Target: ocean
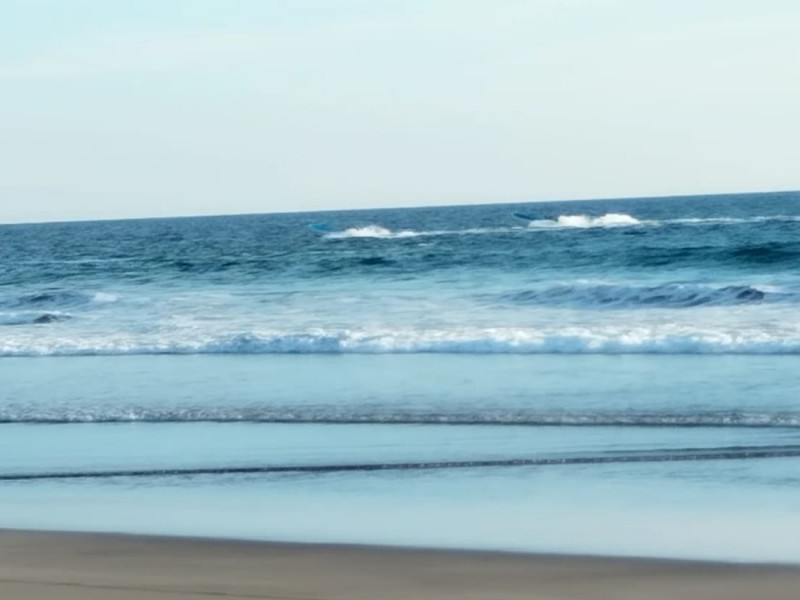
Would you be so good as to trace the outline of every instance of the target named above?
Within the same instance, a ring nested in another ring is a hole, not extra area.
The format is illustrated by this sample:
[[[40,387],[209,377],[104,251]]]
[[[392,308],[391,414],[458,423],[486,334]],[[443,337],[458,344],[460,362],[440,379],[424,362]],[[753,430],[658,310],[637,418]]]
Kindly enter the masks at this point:
[[[14,225],[0,225],[0,527],[169,534],[217,537],[800,563],[800,193],[757,194]]]

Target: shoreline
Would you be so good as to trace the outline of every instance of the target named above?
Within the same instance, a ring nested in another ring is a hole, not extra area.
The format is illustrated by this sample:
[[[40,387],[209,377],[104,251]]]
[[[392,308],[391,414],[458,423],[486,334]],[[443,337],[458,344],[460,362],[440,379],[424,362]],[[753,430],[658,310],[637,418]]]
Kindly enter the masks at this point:
[[[214,596],[226,598],[268,598],[274,600],[416,599],[475,598],[510,599],[619,600],[639,598],[666,600],[678,597],[689,600],[736,599],[782,600],[795,597],[800,589],[800,566],[773,564],[525,553],[492,551],[280,542],[106,533],[55,532],[0,529],[0,596],[5,600],[30,599],[189,600]]]

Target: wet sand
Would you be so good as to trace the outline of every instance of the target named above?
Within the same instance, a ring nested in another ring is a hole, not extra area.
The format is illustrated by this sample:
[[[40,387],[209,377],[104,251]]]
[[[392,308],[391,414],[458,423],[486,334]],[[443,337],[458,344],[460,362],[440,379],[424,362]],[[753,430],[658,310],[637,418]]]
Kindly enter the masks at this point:
[[[800,567],[635,559],[394,548],[362,546],[275,543],[101,534],[0,531],[0,599],[5,600],[178,600],[220,598],[262,598],[276,600],[425,599],[658,600],[787,600],[800,598]]]

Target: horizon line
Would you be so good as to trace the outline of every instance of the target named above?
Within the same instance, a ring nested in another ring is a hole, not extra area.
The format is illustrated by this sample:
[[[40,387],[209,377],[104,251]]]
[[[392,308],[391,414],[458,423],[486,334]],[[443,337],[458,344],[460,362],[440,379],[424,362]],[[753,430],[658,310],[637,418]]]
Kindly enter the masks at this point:
[[[511,200],[489,201],[461,204],[415,204],[373,207],[282,210],[261,212],[205,213],[195,214],[180,214],[160,216],[133,216],[65,219],[0,222],[0,227],[7,226],[107,222],[180,219],[203,218],[304,214],[342,212],[358,212],[430,208],[446,208],[472,206],[476,207],[489,206],[539,204],[568,202],[573,203],[600,201],[666,200],[692,198],[786,194],[800,194],[800,189],[776,189],[774,190],[727,192],[695,193],[664,194],[660,195],[603,196],[588,198],[568,198],[536,200]]]

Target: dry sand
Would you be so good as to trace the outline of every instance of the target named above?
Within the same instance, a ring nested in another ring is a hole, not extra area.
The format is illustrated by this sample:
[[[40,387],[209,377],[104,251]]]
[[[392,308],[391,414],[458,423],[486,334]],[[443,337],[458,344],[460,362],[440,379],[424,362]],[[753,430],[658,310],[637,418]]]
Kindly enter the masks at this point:
[[[776,566],[458,551],[446,551],[358,546],[314,545],[96,534],[0,531],[0,600],[178,600],[220,598],[262,598],[288,600],[355,599],[447,599],[638,600],[800,600],[800,568]]]

